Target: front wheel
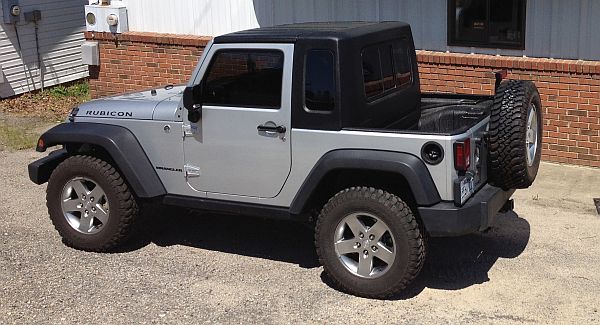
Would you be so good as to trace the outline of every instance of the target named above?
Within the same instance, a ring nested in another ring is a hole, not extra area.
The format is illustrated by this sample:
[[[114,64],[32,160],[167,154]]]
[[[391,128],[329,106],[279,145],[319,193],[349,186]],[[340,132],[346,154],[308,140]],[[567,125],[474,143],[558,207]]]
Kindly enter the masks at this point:
[[[126,240],[130,234],[131,226],[138,213],[138,205],[128,186],[117,170],[107,162],[95,157],[78,155],[69,158],[62,162],[53,172],[48,182],[47,195],[47,206],[50,217],[56,229],[66,244],[75,248],[88,251],[109,251],[115,248]]]
[[[352,187],[339,192],[324,206],[317,221],[315,237],[317,253],[325,271],[340,288],[349,293],[360,296],[372,298],[384,298],[397,294],[408,286],[420,272],[425,258],[425,248],[424,235],[413,213],[407,204],[398,197],[384,191],[366,187]]]

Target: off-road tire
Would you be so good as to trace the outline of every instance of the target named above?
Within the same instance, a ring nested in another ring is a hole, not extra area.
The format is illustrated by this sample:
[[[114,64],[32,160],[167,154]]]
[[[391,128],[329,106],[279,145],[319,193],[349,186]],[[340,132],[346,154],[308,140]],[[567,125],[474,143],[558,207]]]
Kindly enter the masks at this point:
[[[384,299],[397,294],[406,288],[415,278],[419,274],[424,262],[426,253],[425,237],[418,222],[409,206],[397,196],[378,189],[367,187],[353,187],[342,190],[328,201],[321,211],[316,223],[315,236],[315,244],[320,263],[324,266],[324,271],[338,288],[345,292],[362,297]],[[337,226],[345,216],[357,212],[365,212],[375,215],[386,224],[391,231],[396,246],[394,262],[390,265],[389,270],[379,277],[371,279],[367,278],[362,278],[350,272],[342,263],[335,250],[334,243],[334,235]]]
[[[48,211],[53,224],[67,246],[86,251],[107,252],[112,251],[127,240],[131,233],[132,226],[138,214],[138,205],[127,184],[116,169],[107,162],[96,157],[81,155],[77,155],[68,158],[56,167],[49,179],[46,198]],[[100,231],[94,234],[83,234],[74,229],[64,217],[61,206],[61,199],[63,188],[67,182],[76,177],[84,177],[94,181],[103,188],[110,205],[108,223],[102,227]]]
[[[500,85],[496,93],[492,107],[489,128],[489,142],[488,177],[491,184],[506,190],[513,188],[520,189],[529,187],[535,179],[538,171],[541,158],[542,124],[542,107],[538,90],[532,82],[519,80],[504,80]],[[535,106],[537,116],[537,147],[532,165],[528,166],[526,143],[528,115],[530,104]]]

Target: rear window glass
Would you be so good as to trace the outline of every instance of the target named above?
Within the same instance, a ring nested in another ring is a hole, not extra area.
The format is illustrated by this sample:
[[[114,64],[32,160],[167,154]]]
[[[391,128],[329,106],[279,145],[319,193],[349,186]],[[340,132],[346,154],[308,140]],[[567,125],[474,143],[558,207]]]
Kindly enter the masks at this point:
[[[369,101],[389,92],[402,89],[412,83],[412,74],[410,60],[408,53],[408,45],[406,40],[397,40],[367,47],[362,51],[362,65],[365,95]]]
[[[202,98],[205,105],[262,108],[279,108],[281,104],[283,65],[283,52],[275,50],[223,50],[216,53],[206,74]]]
[[[333,53],[328,50],[309,50],[306,57],[305,76],[305,105],[308,110],[313,111],[332,111],[335,105],[335,80],[334,57]]]

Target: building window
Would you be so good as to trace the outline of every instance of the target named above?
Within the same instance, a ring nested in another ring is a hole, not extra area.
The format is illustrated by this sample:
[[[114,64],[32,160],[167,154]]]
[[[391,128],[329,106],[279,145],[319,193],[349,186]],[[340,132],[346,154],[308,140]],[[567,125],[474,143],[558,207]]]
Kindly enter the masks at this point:
[[[221,50],[214,55],[203,82],[202,100],[205,105],[260,108],[280,108],[281,104],[283,65],[283,52],[275,50]]]
[[[334,54],[328,50],[309,50],[306,56],[305,71],[305,107],[310,111],[332,111],[335,105],[335,75]]]
[[[394,41],[367,47],[361,52],[362,58],[363,74],[365,94],[368,100],[372,100],[390,92],[396,91],[404,88],[412,83],[412,73],[410,61],[408,53],[409,48],[406,40],[394,40]]]
[[[449,45],[515,49],[524,49],[526,0],[448,0],[448,39]]]

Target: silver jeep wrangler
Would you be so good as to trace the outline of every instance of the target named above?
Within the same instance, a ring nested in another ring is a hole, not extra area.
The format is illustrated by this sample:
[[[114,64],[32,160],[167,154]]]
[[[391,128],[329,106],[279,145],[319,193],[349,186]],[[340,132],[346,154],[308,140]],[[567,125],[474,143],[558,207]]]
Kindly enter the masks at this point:
[[[42,134],[36,147],[39,152],[60,144],[62,148],[29,165],[29,176],[35,184],[47,183],[47,204],[51,220],[66,244],[82,250],[109,251],[126,241],[141,206],[150,202],[213,211],[302,221],[314,225],[316,249],[324,269],[343,291],[362,296],[384,298],[402,291],[417,276],[425,260],[428,236],[455,236],[485,230],[493,224],[498,211],[511,209],[514,189],[530,187],[536,176],[540,161],[542,125],[540,96],[533,82],[503,79],[498,73],[495,96],[421,93],[411,28],[403,22],[342,22],[338,23],[306,23],[255,29],[216,37],[205,50],[187,86],[172,86],[91,101],[74,109],[67,121]]]

